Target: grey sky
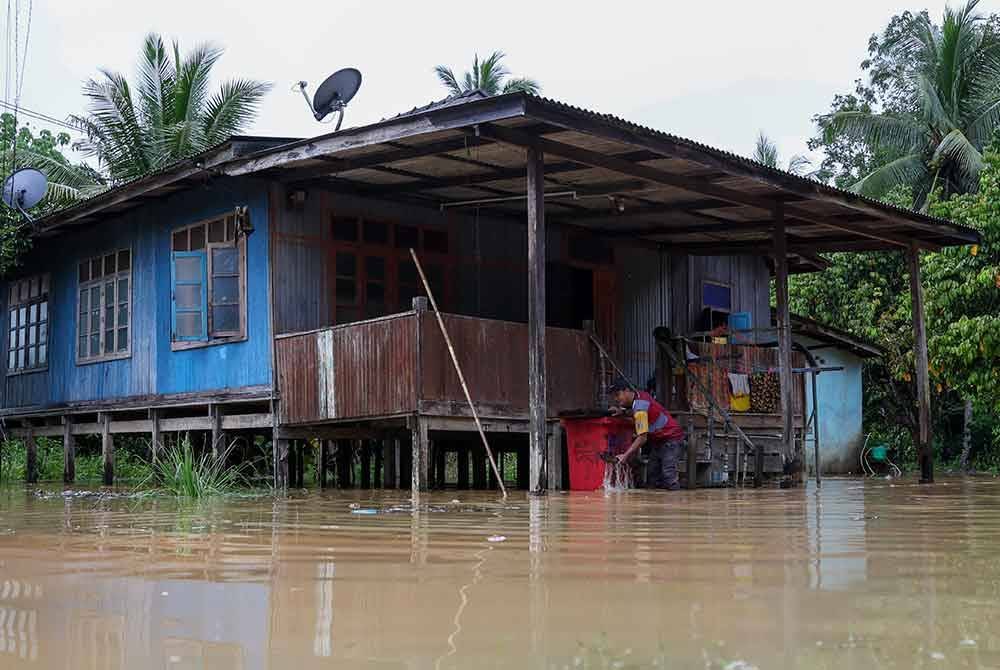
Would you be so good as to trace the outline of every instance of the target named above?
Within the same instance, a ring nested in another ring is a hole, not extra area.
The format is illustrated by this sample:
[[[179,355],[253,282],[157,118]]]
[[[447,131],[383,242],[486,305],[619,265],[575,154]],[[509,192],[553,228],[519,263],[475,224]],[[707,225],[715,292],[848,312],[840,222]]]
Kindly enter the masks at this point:
[[[476,52],[507,51],[510,70],[539,79],[545,96],[625,118],[743,154],[751,152],[759,129],[776,139],[784,158],[806,151],[805,142],[812,131],[810,116],[826,109],[833,94],[851,87],[870,34],[881,29],[893,13],[925,6],[939,18],[945,2],[916,4],[891,0],[780,0],[748,2],[553,2],[510,0],[501,3],[437,2],[308,2],[292,0],[172,0],[168,3],[133,0],[35,0],[22,105],[60,118],[84,108],[79,84],[102,66],[132,74],[142,37],[150,29],[181,40],[182,49],[210,39],[228,50],[216,68],[217,77],[251,77],[275,83],[251,132],[309,137],[332,129],[314,122],[300,97],[289,89],[296,80],[307,79],[313,87],[329,72],[348,65],[360,68],[366,80],[349,110],[345,126],[369,122],[444,96],[431,68],[439,62],[463,70]],[[981,12],[1000,11],[1000,0],[982,3]]]

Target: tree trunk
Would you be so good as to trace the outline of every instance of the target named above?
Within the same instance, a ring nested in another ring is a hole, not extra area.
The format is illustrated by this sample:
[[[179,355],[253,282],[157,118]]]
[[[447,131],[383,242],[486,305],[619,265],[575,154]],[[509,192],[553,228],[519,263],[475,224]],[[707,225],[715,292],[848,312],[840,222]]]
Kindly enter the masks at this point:
[[[971,429],[973,418],[973,407],[971,398],[964,399],[964,416],[962,442],[962,450],[960,458],[960,467],[965,474],[969,471],[969,458],[971,450]]]

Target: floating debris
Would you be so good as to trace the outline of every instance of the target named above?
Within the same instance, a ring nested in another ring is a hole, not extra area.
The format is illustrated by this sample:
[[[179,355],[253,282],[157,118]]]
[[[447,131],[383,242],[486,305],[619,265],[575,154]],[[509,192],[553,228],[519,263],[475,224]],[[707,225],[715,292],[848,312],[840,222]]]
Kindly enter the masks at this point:
[[[960,641],[959,646],[964,647],[976,647],[977,643],[975,640],[966,638]]]
[[[353,509],[351,514],[366,515],[374,515],[378,513],[378,511],[374,509],[366,508],[360,509]]]
[[[502,535],[494,535],[487,538],[487,541],[493,543],[504,542],[507,538]]]
[[[348,505],[350,509],[358,509],[361,507],[360,503],[351,503]]]
[[[931,659],[935,660],[936,661],[941,661],[945,660],[946,656],[943,653],[939,652],[931,652],[930,655]]]

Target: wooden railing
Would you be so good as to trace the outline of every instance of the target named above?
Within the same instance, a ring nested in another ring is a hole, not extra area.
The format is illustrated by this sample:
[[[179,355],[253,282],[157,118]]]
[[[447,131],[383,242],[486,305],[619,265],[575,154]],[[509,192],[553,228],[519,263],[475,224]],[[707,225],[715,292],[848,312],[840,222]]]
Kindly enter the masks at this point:
[[[434,316],[421,310],[314,331],[278,336],[275,343],[281,422],[294,425],[338,420],[361,419],[418,413],[441,416],[465,416],[469,409]],[[484,417],[523,418],[528,414],[527,324],[447,314],[442,315],[477,408]],[[546,329],[547,368],[547,415],[555,418],[560,412],[593,407],[596,378],[595,352],[585,332],[558,328]]]

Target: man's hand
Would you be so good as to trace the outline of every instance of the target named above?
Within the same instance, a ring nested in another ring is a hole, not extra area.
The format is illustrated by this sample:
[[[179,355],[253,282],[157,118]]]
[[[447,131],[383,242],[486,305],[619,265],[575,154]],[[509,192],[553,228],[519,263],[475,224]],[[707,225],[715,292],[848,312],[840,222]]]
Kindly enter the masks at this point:
[[[621,453],[623,454],[619,454],[615,457],[619,465],[620,464],[624,464],[628,459],[630,455],[631,454],[625,453]]]
[[[624,409],[616,405],[614,405],[609,407],[609,413],[613,416],[620,416],[624,414]]]

